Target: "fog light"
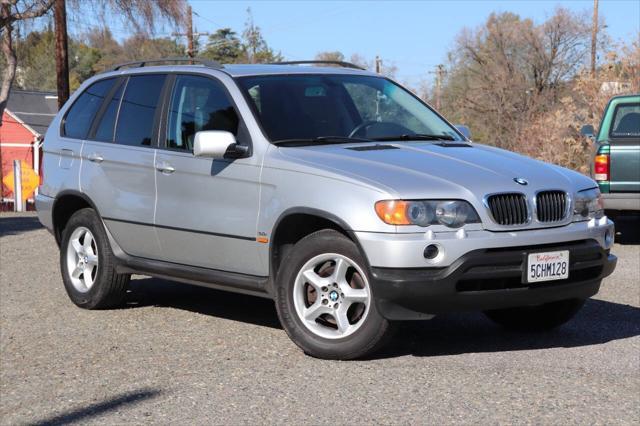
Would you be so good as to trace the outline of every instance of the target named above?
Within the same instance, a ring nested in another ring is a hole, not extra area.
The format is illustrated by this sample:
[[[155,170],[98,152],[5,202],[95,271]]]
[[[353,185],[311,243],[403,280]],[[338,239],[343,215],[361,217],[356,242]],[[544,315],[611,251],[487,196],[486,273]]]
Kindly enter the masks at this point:
[[[437,245],[431,244],[425,248],[424,253],[424,257],[431,260],[436,258],[437,257],[439,253],[439,249]]]

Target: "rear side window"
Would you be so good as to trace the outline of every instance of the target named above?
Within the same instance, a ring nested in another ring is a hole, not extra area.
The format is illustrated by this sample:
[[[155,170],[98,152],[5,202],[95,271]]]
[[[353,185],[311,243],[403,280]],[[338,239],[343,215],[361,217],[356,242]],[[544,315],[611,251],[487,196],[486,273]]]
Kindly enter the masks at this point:
[[[623,138],[630,137],[640,137],[640,104],[619,104],[616,108],[613,119],[610,134],[611,137]]]
[[[182,75],[177,77],[171,97],[167,128],[167,148],[180,149],[187,151],[192,151],[195,132],[207,130],[221,130],[230,132],[237,136],[239,120],[234,108],[225,91],[219,83],[207,77]]]
[[[84,139],[87,135],[96,113],[102,104],[105,98],[115,81],[115,77],[99,81],[93,84],[80,95],[69,110],[64,120],[63,131],[64,136],[71,138]]]
[[[96,130],[95,136],[95,140],[99,141],[112,142],[113,140],[115,125],[122,95],[124,88],[124,84],[121,84],[112,97],[104,113]]]
[[[136,146],[150,146],[158,104],[166,75],[140,75],[130,77],[126,84],[125,91],[118,115],[115,142],[120,144]]]

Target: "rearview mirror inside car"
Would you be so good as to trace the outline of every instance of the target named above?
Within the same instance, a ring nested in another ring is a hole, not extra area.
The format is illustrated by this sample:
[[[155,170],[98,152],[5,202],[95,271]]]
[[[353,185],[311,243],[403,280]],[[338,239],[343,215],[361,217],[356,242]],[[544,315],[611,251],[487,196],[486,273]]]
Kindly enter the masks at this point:
[[[239,158],[245,156],[248,152],[248,147],[242,145],[238,145],[235,137],[232,133],[225,131],[210,130],[208,131],[200,131],[195,134],[194,145],[194,156],[199,157],[206,157],[215,159],[232,158]]]

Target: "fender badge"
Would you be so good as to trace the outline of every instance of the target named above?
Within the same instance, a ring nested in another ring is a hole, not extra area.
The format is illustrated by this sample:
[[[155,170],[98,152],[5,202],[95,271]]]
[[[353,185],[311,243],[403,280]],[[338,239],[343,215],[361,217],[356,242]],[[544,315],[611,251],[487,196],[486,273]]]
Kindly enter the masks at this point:
[[[528,181],[526,179],[517,177],[513,179],[515,182],[521,185],[528,185]]]

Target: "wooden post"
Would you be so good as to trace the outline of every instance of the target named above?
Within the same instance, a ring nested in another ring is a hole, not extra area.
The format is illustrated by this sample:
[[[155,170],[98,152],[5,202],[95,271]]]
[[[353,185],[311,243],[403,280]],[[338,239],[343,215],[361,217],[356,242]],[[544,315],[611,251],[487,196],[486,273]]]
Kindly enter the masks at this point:
[[[55,44],[56,54],[56,74],[57,82],[58,108],[60,109],[68,99],[70,95],[69,78],[68,53],[68,42],[66,20],[66,0],[55,0],[54,9],[54,14],[56,38]]]
[[[193,58],[195,54],[194,51],[194,42],[192,9],[190,5],[187,8],[187,29],[186,34],[188,42],[187,55],[191,58]]]

